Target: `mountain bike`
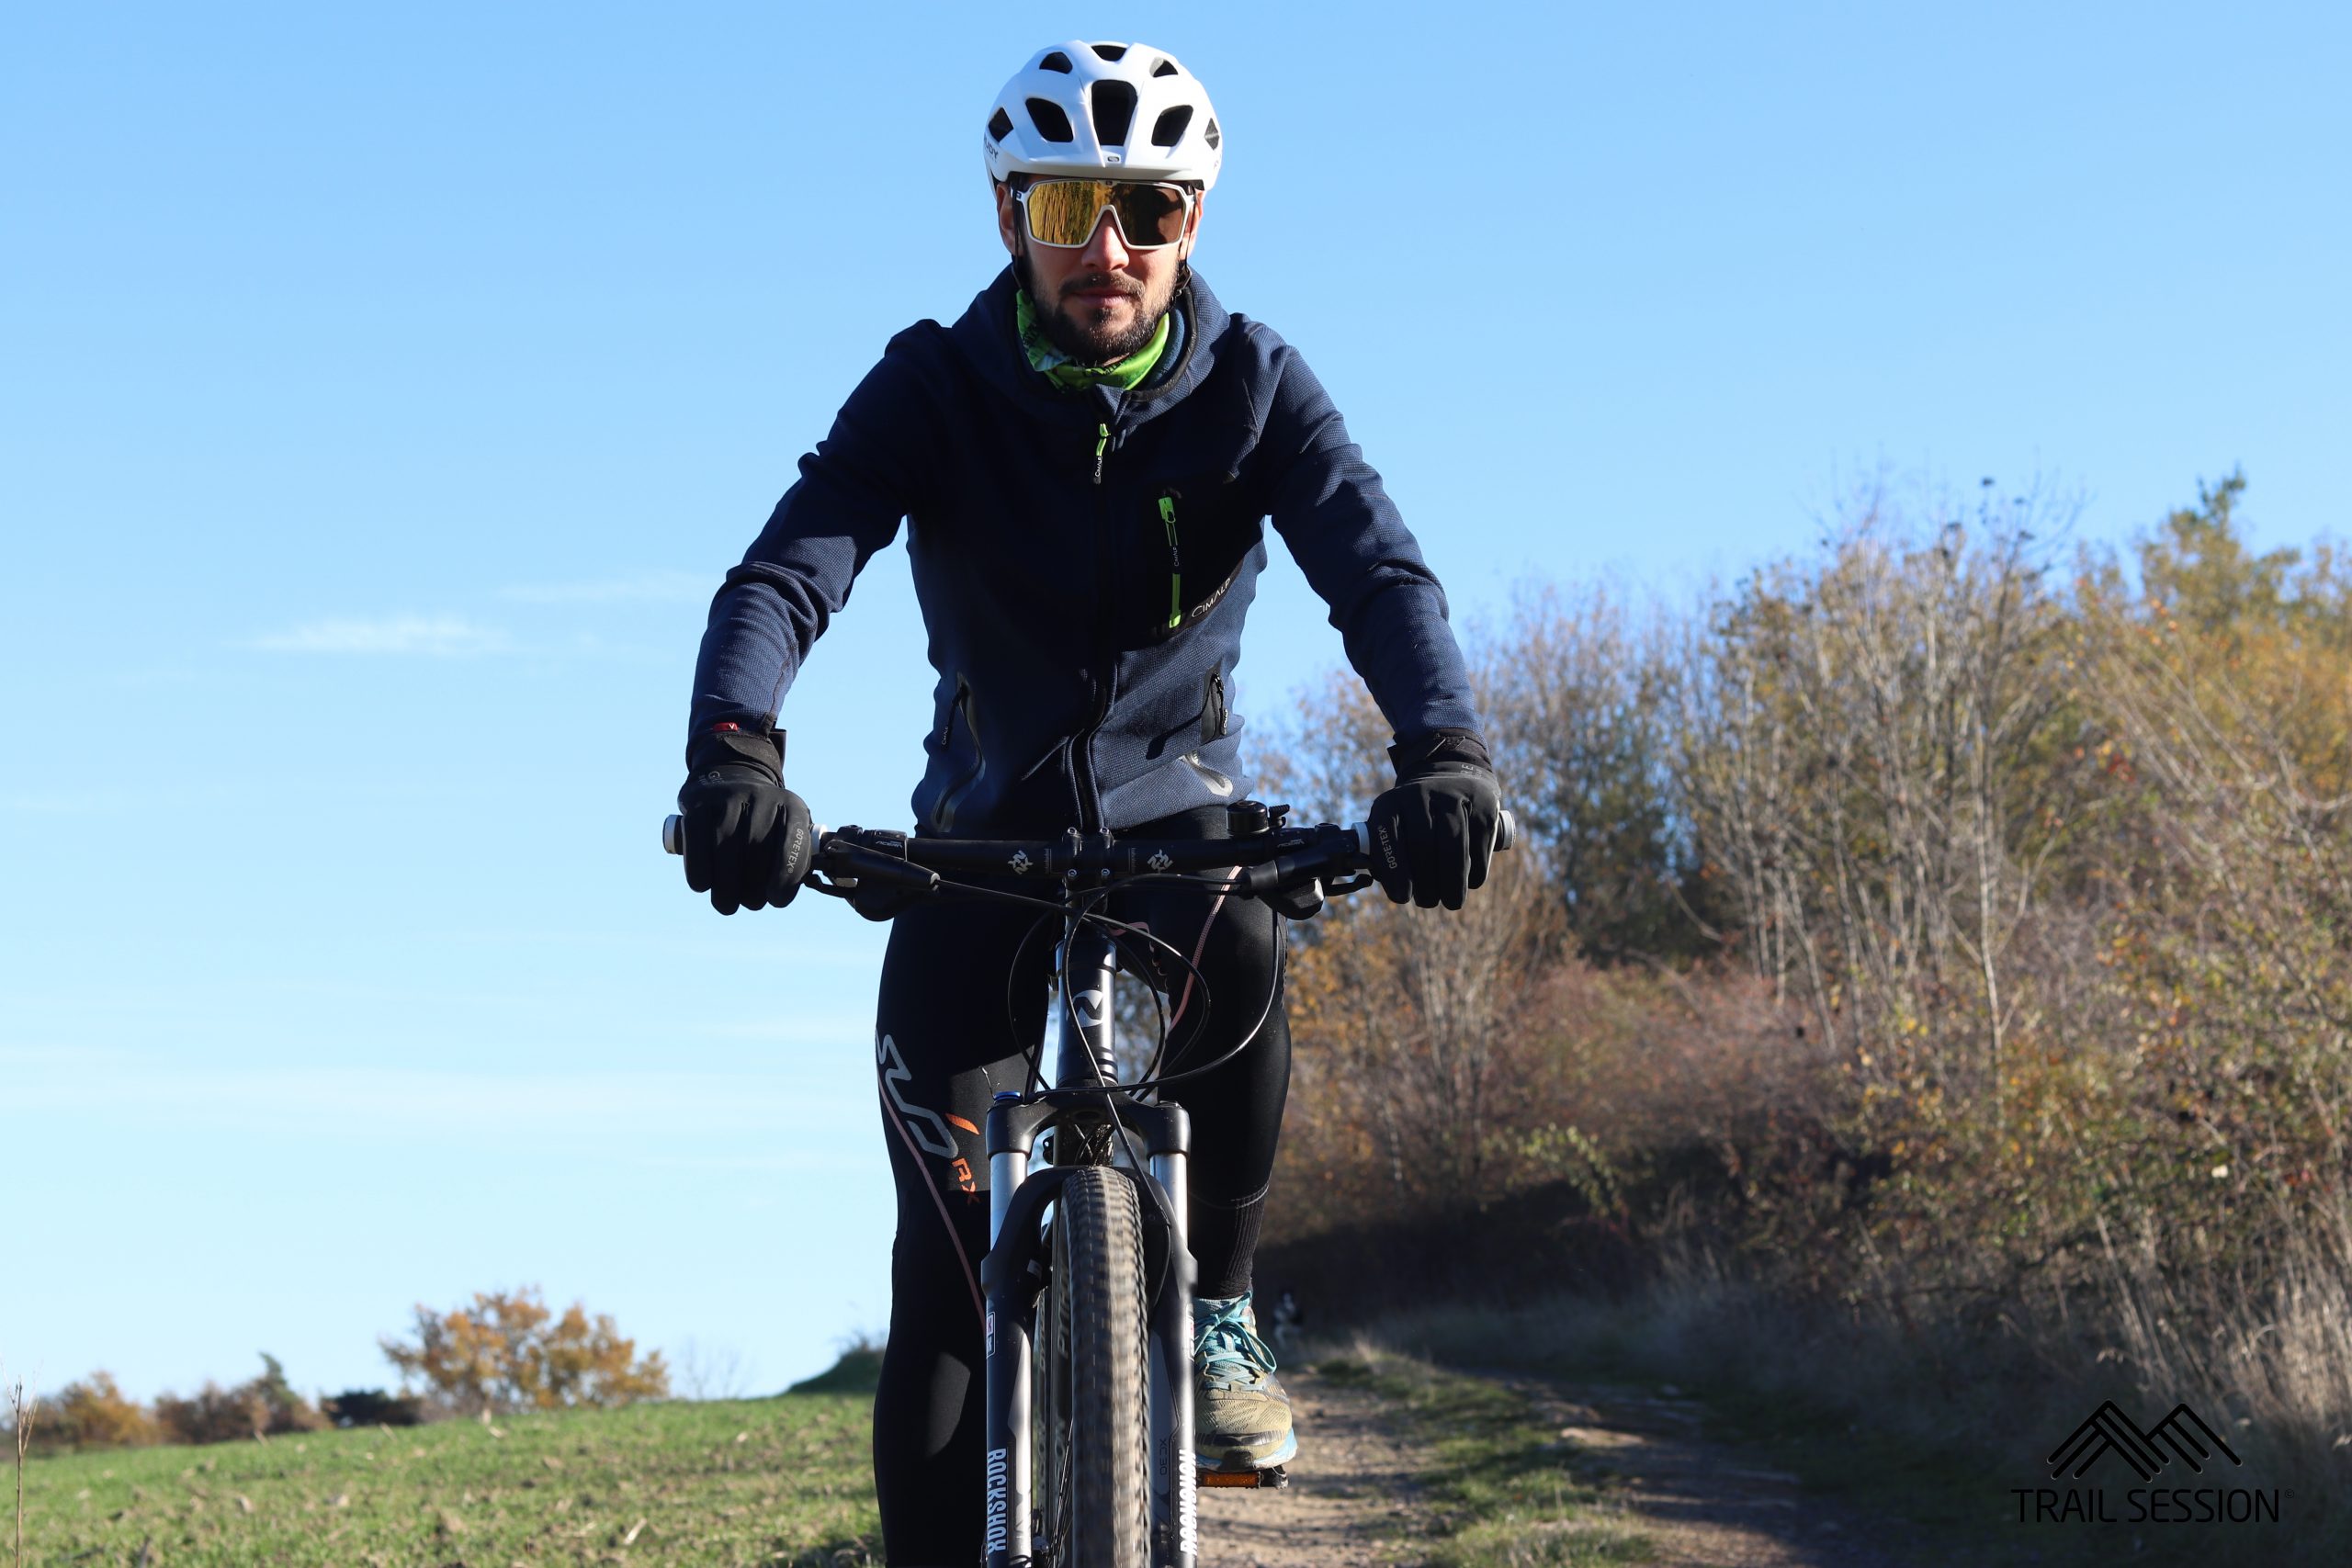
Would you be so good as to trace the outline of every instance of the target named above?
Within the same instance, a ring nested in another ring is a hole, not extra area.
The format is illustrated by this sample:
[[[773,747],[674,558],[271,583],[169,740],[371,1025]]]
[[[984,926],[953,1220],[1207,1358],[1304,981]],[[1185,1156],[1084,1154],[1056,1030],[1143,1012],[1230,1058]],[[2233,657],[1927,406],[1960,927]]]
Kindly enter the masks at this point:
[[[1045,1076],[1043,1036],[1032,1046],[1023,1090],[998,1093],[984,1128],[989,1168],[990,1248],[982,1263],[986,1381],[986,1568],[1196,1568],[1198,1485],[1283,1486],[1287,1471],[1197,1471],[1193,1451],[1193,1260],[1185,1239],[1189,1117],[1159,1091],[1219,1067],[1254,1040],[1280,998],[1281,968],[1251,1029],[1214,1060],[1166,1072],[1164,1012],[1146,1066],[1123,1081],[1114,1045],[1113,980],[1123,958],[1133,968],[1153,955],[1207,983],[1186,953],[1102,909],[1114,892],[1159,885],[1262,900],[1292,919],[1311,918],[1328,898],[1372,886],[1369,829],[1362,825],[1287,826],[1287,808],[1244,801],[1230,808],[1231,838],[1151,840],[1072,829],[1053,840],[956,840],[855,828],[820,829],[808,887],[885,914],[925,898],[965,897],[1011,900],[1058,914],[1053,1073]],[[664,823],[664,848],[683,853],[681,818]],[[1505,812],[1495,849],[1509,849],[1515,829]]]

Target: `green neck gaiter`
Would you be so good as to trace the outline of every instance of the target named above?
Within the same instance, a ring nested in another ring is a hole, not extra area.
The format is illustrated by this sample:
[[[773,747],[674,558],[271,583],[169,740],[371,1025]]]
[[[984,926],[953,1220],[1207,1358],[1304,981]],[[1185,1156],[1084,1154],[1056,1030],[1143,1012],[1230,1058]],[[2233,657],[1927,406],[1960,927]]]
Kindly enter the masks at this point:
[[[1053,344],[1040,325],[1028,290],[1015,283],[1017,333],[1031,367],[1063,389],[1079,389],[1105,384],[1122,390],[1131,390],[1149,375],[1164,352],[1170,334],[1169,313],[1163,313],[1150,340],[1134,354],[1111,365],[1100,367],[1080,366]]]

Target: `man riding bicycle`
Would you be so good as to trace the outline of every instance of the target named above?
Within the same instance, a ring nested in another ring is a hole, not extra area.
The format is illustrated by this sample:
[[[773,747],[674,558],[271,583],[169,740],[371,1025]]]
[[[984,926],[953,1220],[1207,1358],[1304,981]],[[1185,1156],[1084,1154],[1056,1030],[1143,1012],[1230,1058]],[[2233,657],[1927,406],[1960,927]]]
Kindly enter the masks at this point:
[[[1483,880],[1500,815],[1498,790],[1440,585],[1327,395],[1298,354],[1264,325],[1227,311],[1188,264],[1222,157],[1223,131],[1203,85],[1170,57],[1145,44],[1070,43],[1042,50],[1005,85],[985,124],[983,151],[1010,263],[951,328],[925,320],[892,339],[714,601],[696,670],[682,809],[688,882],[722,913],[789,902],[810,864],[809,815],[784,783],[780,699],[861,569],[908,522],[910,559],[939,681],[914,814],[920,834],[1023,838],[1105,829],[1159,839],[1230,837],[1248,790],[1228,694],[1270,518],[1342,635],[1347,654],[1394,729],[1396,782],[1371,811],[1375,874],[1390,898],[1455,909]],[[1051,941],[1038,942],[1035,912],[996,903],[927,902],[894,914],[876,1024],[881,1111],[899,1198],[891,1321],[875,1416],[875,1462],[888,1561],[899,1564],[966,1562],[980,1526],[982,1258],[989,1247],[983,1122],[995,1092],[1023,1088],[1024,1045],[1042,1027]],[[1288,1080],[1289,1043],[1279,998],[1281,918],[1261,902],[1183,889],[1136,896],[1122,912],[1193,961],[1147,976],[1167,998],[1170,1066],[1244,1049],[1176,1090],[1194,1130],[1188,1235],[1198,1265],[1196,1443],[1204,1468],[1264,1470],[1295,1454],[1292,1413],[1253,1317],[1250,1276]]]

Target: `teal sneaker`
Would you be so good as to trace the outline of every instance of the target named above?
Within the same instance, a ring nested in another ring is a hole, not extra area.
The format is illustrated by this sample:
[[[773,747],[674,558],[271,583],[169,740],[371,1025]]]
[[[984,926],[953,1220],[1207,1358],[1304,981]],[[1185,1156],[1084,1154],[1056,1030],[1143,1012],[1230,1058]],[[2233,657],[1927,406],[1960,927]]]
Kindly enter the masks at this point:
[[[1258,1334],[1250,1293],[1234,1298],[1200,1298],[1193,1303],[1196,1462],[1204,1470],[1235,1472],[1263,1470],[1287,1462],[1298,1452],[1290,1400],[1275,1376],[1276,1358]]]

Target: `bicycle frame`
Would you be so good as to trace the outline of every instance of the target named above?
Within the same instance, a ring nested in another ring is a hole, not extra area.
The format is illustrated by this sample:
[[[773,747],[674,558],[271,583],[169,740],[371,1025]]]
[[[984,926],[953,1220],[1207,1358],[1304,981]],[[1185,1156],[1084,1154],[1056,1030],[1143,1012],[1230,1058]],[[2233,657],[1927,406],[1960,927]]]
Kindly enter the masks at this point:
[[[1197,1568],[1197,1477],[1193,1450],[1192,1307],[1195,1272],[1185,1233],[1190,1120],[1182,1105],[1147,1105],[1125,1094],[1089,1094],[1057,1101],[1021,1104],[1017,1095],[1004,1094],[987,1115],[986,1136],[990,1173],[990,1248],[980,1268],[985,1296],[987,1568],[1029,1568],[1034,1556],[1030,1393],[1036,1294],[1049,1258],[1042,1222],[1072,1163],[1032,1168],[1036,1138],[1051,1127],[1117,1121],[1139,1138],[1148,1168],[1124,1172],[1142,1186],[1147,1277],[1159,1280],[1149,1319],[1151,1561],[1155,1568]],[[1117,1082],[1111,1017],[1114,952],[1110,939],[1096,928],[1068,917],[1057,952],[1057,994],[1055,1088],[1069,1090]],[[1055,1155],[1064,1158],[1076,1140],[1057,1137]]]
[[[1283,828],[1284,807],[1248,802],[1235,807],[1255,818],[1230,840],[1138,840],[1069,830],[1057,840],[913,840],[890,830],[819,829],[816,888],[846,897],[861,879],[915,897],[939,891],[944,872],[999,878],[1006,867],[1034,888],[1062,883],[1064,931],[1055,952],[1058,999],[1053,1089],[1035,1100],[1016,1091],[998,1094],[984,1129],[990,1172],[990,1249],[981,1264],[986,1365],[986,1568],[1034,1568],[1031,1381],[1038,1291],[1051,1270],[1046,1217],[1073,1169],[1109,1167],[1138,1185],[1146,1280],[1156,1281],[1148,1325],[1151,1568],[1198,1568],[1197,1470],[1193,1447],[1192,1309],[1196,1276],[1186,1233],[1189,1118],[1181,1104],[1150,1104],[1102,1087],[1118,1082],[1111,1021],[1115,946],[1072,898],[1081,877],[1100,887],[1124,879],[1216,871],[1239,897],[1259,898],[1291,919],[1308,919],[1329,894],[1369,886],[1370,825]],[[1055,1138],[1056,1164],[1032,1168],[1038,1136],[1057,1126],[1096,1136]],[[1146,1151],[1143,1170],[1116,1166],[1110,1153],[1132,1136]],[[664,848],[684,853],[684,819],[673,815],[663,823]],[[1508,810],[1498,817],[1494,852],[1510,849],[1516,829]],[[1283,1483],[1281,1467],[1257,1474]]]

